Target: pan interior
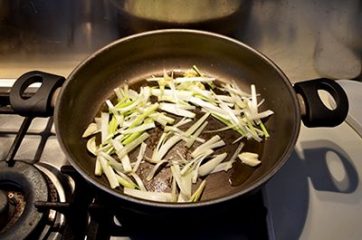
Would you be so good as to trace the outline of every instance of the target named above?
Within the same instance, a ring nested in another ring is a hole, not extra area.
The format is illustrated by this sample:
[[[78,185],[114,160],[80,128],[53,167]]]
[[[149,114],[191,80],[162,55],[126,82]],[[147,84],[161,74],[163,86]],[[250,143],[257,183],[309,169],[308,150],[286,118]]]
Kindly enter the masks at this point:
[[[276,114],[269,118],[266,124],[271,136],[259,150],[262,155],[262,165],[251,172],[244,173],[239,170],[240,182],[234,186],[229,185],[229,173],[220,173],[209,176],[208,183],[201,202],[217,201],[243,194],[252,190],[260,185],[272,176],[282,165],[288,157],[296,140],[300,122],[299,109],[296,104],[295,95],[287,78],[268,60],[250,48],[238,42],[213,34],[195,31],[158,31],[120,40],[102,49],[89,58],[74,71],[65,83],[57,103],[55,121],[58,138],[72,165],[91,182],[118,197],[130,199],[122,194],[121,190],[110,190],[105,177],[95,177],[94,172],[95,160],[86,150],[86,141],[81,138],[82,133],[94,118],[100,106],[112,93],[114,88],[126,82],[132,83],[163,72],[163,70],[177,70],[181,71],[191,68],[194,64],[205,74],[216,78],[222,81],[235,81],[243,89],[249,92],[250,84],[255,84],[258,92],[265,99],[264,108],[272,109]],[[239,177],[233,177],[236,183]]]

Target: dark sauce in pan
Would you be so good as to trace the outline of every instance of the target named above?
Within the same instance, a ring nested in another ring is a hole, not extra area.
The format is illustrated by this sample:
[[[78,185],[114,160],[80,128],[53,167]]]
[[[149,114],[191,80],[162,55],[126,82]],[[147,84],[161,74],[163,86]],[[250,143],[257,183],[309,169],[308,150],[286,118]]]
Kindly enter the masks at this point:
[[[207,140],[216,135],[220,136],[222,140],[226,143],[224,147],[219,148],[214,151],[214,154],[220,154],[226,152],[228,157],[223,161],[228,161],[234,153],[240,142],[232,143],[241,136],[241,135],[232,129],[224,131],[212,133],[208,133],[204,131],[220,129],[225,127],[225,125],[210,115],[207,120],[208,124],[199,137]],[[154,165],[144,161],[140,166],[137,173],[144,182],[145,187],[150,191],[158,191],[169,192],[171,188],[172,175],[169,168],[162,168],[151,181],[145,180],[147,175],[152,169]],[[228,171],[230,186],[237,186],[243,184],[253,173],[257,167],[251,167],[241,163],[237,158],[231,169]],[[177,152],[182,155],[185,159],[190,160],[192,151],[202,143],[196,141],[190,149],[186,148],[182,140],[169,151],[165,157],[165,159],[175,159],[179,158]],[[151,157],[152,153],[158,142],[163,131],[162,126],[155,122],[157,128],[147,131],[151,135],[146,141],[147,144],[146,157]],[[258,142],[254,140],[249,140],[243,139],[244,145],[242,152],[251,152],[259,154],[259,158],[262,161],[264,142]],[[140,87],[145,86],[156,86],[155,83],[143,80],[128,84],[129,88],[139,92]],[[181,130],[186,130],[198,119],[205,114],[197,108],[195,112],[197,117],[191,122],[180,127]],[[137,158],[139,146],[138,148],[129,154],[130,160],[133,161]],[[99,109],[97,116],[100,116],[100,111],[109,111],[105,103]],[[175,124],[182,118],[168,113],[166,114],[175,119]],[[115,104],[117,99],[115,94],[114,94],[108,98]],[[218,94],[223,94],[220,90],[215,89],[214,91]],[[151,101],[155,102],[158,99],[152,96]]]

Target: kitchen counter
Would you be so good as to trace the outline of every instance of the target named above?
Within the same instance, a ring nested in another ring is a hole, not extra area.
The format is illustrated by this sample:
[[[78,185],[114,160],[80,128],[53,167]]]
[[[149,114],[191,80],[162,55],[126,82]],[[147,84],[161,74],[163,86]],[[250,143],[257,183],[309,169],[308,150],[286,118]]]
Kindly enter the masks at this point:
[[[361,156],[362,138],[347,123],[343,124],[335,128],[310,128],[302,127],[299,138],[292,156],[285,165],[267,185],[264,190],[266,205],[268,210],[269,234],[271,239],[285,240],[302,239],[322,239],[337,240],[341,239],[358,240],[362,235],[360,224],[362,213],[362,161]]]

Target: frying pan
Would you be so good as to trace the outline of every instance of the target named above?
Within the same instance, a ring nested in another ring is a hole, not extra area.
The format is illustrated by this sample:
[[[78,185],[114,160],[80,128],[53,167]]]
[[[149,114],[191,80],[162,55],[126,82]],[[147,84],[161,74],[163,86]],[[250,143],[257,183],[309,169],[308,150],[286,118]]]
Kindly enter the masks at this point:
[[[332,80],[322,79],[298,83],[293,86],[283,72],[268,58],[254,49],[236,40],[210,32],[182,29],[167,29],[147,32],[130,36],[111,43],[90,56],[75,69],[66,80],[62,77],[37,71],[26,73],[17,80],[11,91],[10,99],[13,109],[22,115],[47,116],[52,114],[52,101],[55,100],[54,119],[58,140],[71,165],[89,182],[120,200],[130,203],[159,208],[190,208],[211,205],[233,199],[247,194],[257,189],[265,183],[280,169],[290,156],[298,136],[301,122],[310,127],[325,126],[333,127],[344,121],[348,111],[348,103],[347,98],[341,87]],[[125,82],[132,83],[142,80],[152,75],[159,75],[165,70],[188,70],[192,65],[196,65],[205,74],[226,82],[233,80],[243,89],[248,90],[251,84],[255,84],[259,93],[265,100],[264,107],[275,112],[266,123],[271,136],[256,150],[262,155],[260,167],[248,172],[246,177],[242,170],[233,174],[240,175],[243,180],[234,186],[229,185],[229,173],[219,173],[209,176],[206,188],[200,202],[194,203],[160,203],[135,198],[122,194],[122,190],[110,188],[105,177],[94,176],[95,159],[86,151],[86,141],[81,139],[82,133],[94,118],[103,102],[112,95],[113,89]],[[325,90],[331,94],[336,102],[336,108],[332,111],[324,105],[318,95],[318,90]],[[25,99],[22,95],[27,86],[34,82],[42,82],[40,89],[33,97]]]

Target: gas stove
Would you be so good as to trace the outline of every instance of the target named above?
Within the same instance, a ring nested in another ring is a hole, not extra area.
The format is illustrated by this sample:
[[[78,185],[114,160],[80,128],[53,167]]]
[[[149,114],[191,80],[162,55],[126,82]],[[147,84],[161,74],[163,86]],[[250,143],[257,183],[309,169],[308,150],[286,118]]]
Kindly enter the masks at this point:
[[[195,216],[189,215],[179,217],[175,220],[165,224],[165,217],[161,215],[146,215],[126,210],[116,201],[88,184],[69,164],[57,141],[52,118],[40,118],[22,117],[13,113],[8,106],[7,89],[0,94],[0,209],[0,239],[52,239],[56,240],[69,239],[165,239],[171,238],[206,239],[339,239],[349,235],[351,239],[357,239],[362,233],[358,225],[362,210],[362,193],[359,175],[362,171],[362,163],[359,155],[362,142],[354,110],[359,102],[351,98],[350,89],[354,90],[362,84],[356,82],[344,81],[353,87],[345,88],[350,99],[351,111],[347,121],[353,120],[355,131],[347,122],[335,128],[308,129],[302,126],[299,138],[291,158],[281,170],[259,191],[250,196],[237,200],[225,207],[218,209],[215,213]],[[339,229],[338,234],[334,232],[332,237],[328,229],[332,224]],[[188,228],[180,233],[179,226],[188,222]]]
[[[1,148],[0,157],[0,197],[1,201],[0,239],[40,239],[44,240],[81,239],[169,239],[171,235],[173,239],[211,239],[215,238],[232,239],[267,239],[266,209],[264,205],[262,191],[257,192],[249,197],[237,200],[210,213],[205,213],[201,216],[196,213],[181,214],[176,217],[134,212],[122,207],[120,203],[90,185],[70,166],[57,141],[52,118],[38,118],[22,117],[12,113],[11,109],[6,106],[7,100],[5,92],[1,97],[0,112],[0,144]],[[180,231],[180,227],[186,224],[184,231]],[[242,216],[242,220],[234,221]],[[170,222],[166,219],[171,217]]]
[[[14,114],[6,106],[7,98],[1,94],[1,87],[10,87],[16,78],[28,71],[38,70],[66,76],[85,58],[101,47],[116,39],[143,30],[135,29],[138,25],[114,2],[133,2],[129,1],[90,1],[0,1],[0,151],[1,171],[13,164],[14,169],[28,173],[40,182],[27,183],[30,189],[22,190],[22,185],[7,184],[0,193],[0,238],[10,229],[10,239],[120,239],[168,239],[172,238],[219,239],[361,239],[362,229],[359,225],[362,214],[362,200],[361,177],[362,171],[361,150],[362,142],[360,104],[362,87],[353,86],[348,93],[355,112],[349,115],[345,123],[335,128],[308,129],[302,126],[294,152],[283,168],[257,193],[234,204],[231,209],[226,209],[210,217],[196,214],[186,218],[187,227],[179,237],[179,225],[169,226],[173,233],[166,231],[165,223],[173,221],[125,213],[115,213],[118,205],[84,181],[69,164],[57,141],[52,118],[24,118]],[[361,79],[361,1],[295,1],[291,0],[271,1],[243,1],[233,37],[264,53],[280,66],[292,82],[323,77],[334,79]],[[30,225],[18,221],[24,213],[36,212]],[[25,194],[40,188],[36,194]],[[236,216],[237,221],[232,221],[230,216]],[[152,28],[159,28],[156,23]]]

